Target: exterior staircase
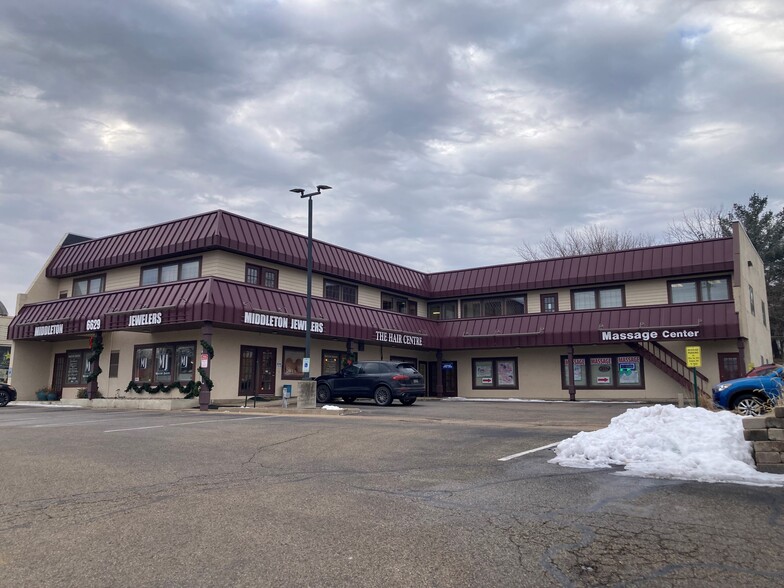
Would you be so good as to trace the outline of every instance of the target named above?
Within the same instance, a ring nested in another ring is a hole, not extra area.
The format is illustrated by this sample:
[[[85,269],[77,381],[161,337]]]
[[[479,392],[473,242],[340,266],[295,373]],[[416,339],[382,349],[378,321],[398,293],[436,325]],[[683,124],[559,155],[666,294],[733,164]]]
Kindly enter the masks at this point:
[[[694,390],[692,368],[687,367],[686,362],[668,349],[655,341],[626,343],[627,345],[685,389],[688,393],[693,394]],[[709,379],[697,369],[697,388],[700,394],[710,398]],[[686,394],[686,398],[691,397]]]

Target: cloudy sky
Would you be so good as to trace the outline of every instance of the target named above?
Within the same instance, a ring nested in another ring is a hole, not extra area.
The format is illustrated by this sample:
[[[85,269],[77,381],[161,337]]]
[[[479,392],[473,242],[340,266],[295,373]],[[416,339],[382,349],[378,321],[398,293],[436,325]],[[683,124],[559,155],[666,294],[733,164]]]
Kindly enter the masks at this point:
[[[314,237],[425,271],[517,261],[516,247],[524,240],[535,243],[548,232],[597,222],[613,229],[660,233],[686,210],[742,203],[756,190],[778,208],[784,201],[784,7],[782,0],[171,0],[28,0],[0,4],[0,298],[12,311],[16,293],[25,290],[66,231],[94,237],[220,208],[305,234],[307,206],[288,189],[326,183],[335,188],[315,200]]]

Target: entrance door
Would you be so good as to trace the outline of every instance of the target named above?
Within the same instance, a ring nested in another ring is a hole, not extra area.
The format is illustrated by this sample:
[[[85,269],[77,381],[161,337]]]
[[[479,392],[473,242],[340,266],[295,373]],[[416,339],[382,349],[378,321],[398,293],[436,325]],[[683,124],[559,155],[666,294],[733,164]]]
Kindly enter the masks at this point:
[[[740,359],[739,353],[718,353],[719,373],[720,381],[725,381],[739,378],[743,376],[741,372]]]
[[[453,397],[457,396],[457,361],[442,361],[442,371],[443,393],[443,397]],[[436,395],[436,384],[437,362],[428,362],[428,378],[429,389],[432,395]]]
[[[275,376],[276,354],[277,350],[274,348],[241,346],[239,389],[238,395],[243,396],[268,395],[274,395],[276,381]]]
[[[54,363],[52,383],[52,390],[58,394],[58,398],[62,398],[62,393],[65,380],[65,376],[66,354],[56,354],[54,358]]]

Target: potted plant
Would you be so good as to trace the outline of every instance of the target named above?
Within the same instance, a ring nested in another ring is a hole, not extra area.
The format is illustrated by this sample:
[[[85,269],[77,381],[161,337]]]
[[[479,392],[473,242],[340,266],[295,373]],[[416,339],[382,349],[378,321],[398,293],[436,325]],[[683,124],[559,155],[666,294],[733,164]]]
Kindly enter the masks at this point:
[[[37,400],[41,401],[45,401],[47,400],[47,396],[51,389],[47,387],[43,387],[36,391],[36,396]]]
[[[59,394],[55,391],[51,389],[49,389],[47,393],[47,400],[50,401],[55,401],[59,400]]]

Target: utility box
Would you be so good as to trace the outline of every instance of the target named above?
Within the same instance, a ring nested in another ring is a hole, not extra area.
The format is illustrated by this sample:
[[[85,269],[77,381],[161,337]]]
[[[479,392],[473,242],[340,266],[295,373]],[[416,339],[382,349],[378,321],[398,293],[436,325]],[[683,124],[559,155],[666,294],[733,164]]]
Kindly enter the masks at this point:
[[[292,392],[292,385],[288,384],[284,384],[282,387],[282,397],[287,399],[291,398]]]

